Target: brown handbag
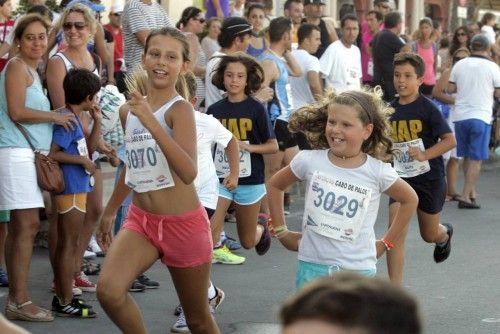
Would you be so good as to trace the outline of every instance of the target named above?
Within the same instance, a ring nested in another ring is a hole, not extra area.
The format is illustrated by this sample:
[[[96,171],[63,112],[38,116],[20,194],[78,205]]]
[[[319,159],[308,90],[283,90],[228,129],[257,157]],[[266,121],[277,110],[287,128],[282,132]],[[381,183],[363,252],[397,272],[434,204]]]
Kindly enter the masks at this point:
[[[40,188],[47,191],[57,193],[64,191],[65,187],[63,174],[58,162],[36,150],[32,143],[26,130],[23,126],[18,123],[15,123],[18,128],[28,142],[35,155],[35,164],[37,177],[37,181]]]

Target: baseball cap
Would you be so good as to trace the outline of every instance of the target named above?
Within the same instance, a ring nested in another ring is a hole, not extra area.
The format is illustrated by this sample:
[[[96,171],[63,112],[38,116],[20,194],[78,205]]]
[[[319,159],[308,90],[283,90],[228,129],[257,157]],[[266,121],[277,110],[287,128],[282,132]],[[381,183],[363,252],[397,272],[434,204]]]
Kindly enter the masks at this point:
[[[97,3],[95,3],[89,0],[72,0],[72,1],[68,3],[67,8],[69,8],[76,4],[82,4],[88,7],[93,11],[96,12],[102,12],[105,10],[105,6]]]
[[[476,34],[471,40],[471,42],[470,47],[472,51],[484,51],[489,49],[490,43],[487,37],[483,34]]]
[[[114,1],[111,6],[110,11],[112,13],[119,13],[123,12],[124,8],[122,1]]]
[[[303,5],[313,4],[326,5],[326,4],[325,0],[304,0],[303,3]]]
[[[259,36],[251,29],[253,29],[252,25],[248,23],[247,19],[240,17],[227,17],[223,22],[221,29],[221,34],[226,34],[230,36],[238,35],[248,33],[254,36]]]

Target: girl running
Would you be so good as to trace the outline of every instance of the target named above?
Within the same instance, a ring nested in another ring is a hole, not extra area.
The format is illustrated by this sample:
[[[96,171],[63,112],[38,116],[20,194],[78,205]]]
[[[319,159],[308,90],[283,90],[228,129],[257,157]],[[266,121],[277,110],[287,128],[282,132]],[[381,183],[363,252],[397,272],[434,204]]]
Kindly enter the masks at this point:
[[[305,133],[315,150],[300,152],[289,165],[281,170],[268,181],[268,197],[274,234],[287,249],[300,252],[296,280],[297,288],[318,277],[326,276],[338,271],[352,270],[367,276],[374,276],[376,272],[376,258],[392,248],[394,243],[402,234],[416,209],[417,201],[415,192],[401,179],[390,165],[375,157],[385,158],[391,151],[392,142],[388,134],[389,127],[385,119],[389,110],[376,95],[358,91],[347,91],[337,96],[332,95],[320,104],[300,109],[291,116],[289,125],[292,131]],[[307,185],[302,232],[289,231],[285,223],[283,208],[283,191],[299,180],[307,180]],[[397,197],[404,204],[383,239],[375,240],[374,226],[377,216],[381,192]]]
[[[264,167],[263,154],[274,153],[279,149],[265,107],[249,95],[260,89],[264,76],[262,67],[253,59],[242,53],[235,54],[223,56],[213,77],[212,82],[216,87],[227,92],[227,97],[208,107],[207,114],[211,114],[221,122],[236,138],[239,142],[240,154],[240,168],[238,186],[233,190],[224,183],[219,183],[219,196],[216,210],[211,220],[212,236],[215,246],[213,263],[236,264],[242,264],[245,258],[232,254],[220,241],[220,236],[223,226],[225,213],[234,200],[238,234],[241,244],[247,249],[254,247],[259,255],[265,254],[270,246],[271,240],[267,225],[267,221],[261,225],[257,225],[257,220],[261,199],[265,196],[266,192],[264,181]],[[217,147],[215,155],[215,161],[217,172],[221,182],[228,172],[228,163],[223,150]]]
[[[120,115],[125,132],[127,167],[117,186],[124,191],[115,191],[108,204],[108,209],[113,208],[115,213],[130,190],[133,189],[133,201],[122,229],[110,248],[113,220],[107,215],[102,218],[98,233],[98,240],[108,253],[99,281],[97,295],[102,307],[123,333],[147,333],[138,306],[127,292],[134,279],[160,258],[169,270],[192,333],[220,333],[210,313],[207,294],[212,254],[212,245],[208,218],[198,199],[193,182],[197,174],[196,135],[193,107],[181,98],[176,88],[176,82],[184,82],[182,73],[187,70],[189,58],[189,47],[184,35],[176,29],[164,28],[152,31],[146,40],[143,65],[148,75],[148,95],[144,97],[136,92],[130,92],[130,101],[121,108]]]

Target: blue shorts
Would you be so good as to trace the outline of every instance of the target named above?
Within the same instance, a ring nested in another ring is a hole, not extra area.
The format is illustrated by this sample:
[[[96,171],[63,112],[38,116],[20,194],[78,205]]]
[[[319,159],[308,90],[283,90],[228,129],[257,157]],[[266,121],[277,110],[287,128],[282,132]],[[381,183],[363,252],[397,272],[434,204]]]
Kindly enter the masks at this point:
[[[343,271],[351,271],[367,277],[374,277],[376,274],[376,269],[358,270],[350,270],[342,268],[341,266],[335,265],[330,266],[321,264],[317,264],[309,262],[299,260],[296,275],[296,288],[298,289],[302,287],[307,283],[321,277],[331,276],[335,273]]]
[[[236,204],[243,205],[250,205],[254,204],[258,202],[266,195],[266,191],[265,184],[249,185],[238,185],[236,189],[232,191],[228,191],[226,187],[221,183],[219,185],[219,196],[235,202]]]
[[[491,125],[477,119],[469,119],[466,120],[455,122],[455,134],[457,142],[457,156],[468,158],[472,160],[488,160],[489,154],[489,144],[491,132]]]

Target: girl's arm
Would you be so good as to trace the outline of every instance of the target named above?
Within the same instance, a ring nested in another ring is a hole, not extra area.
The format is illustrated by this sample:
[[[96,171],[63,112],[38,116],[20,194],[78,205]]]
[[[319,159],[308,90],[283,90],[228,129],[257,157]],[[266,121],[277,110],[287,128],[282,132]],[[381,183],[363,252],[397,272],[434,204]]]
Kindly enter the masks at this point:
[[[261,144],[248,144],[244,142],[240,141],[238,142],[240,150],[244,150],[250,152],[250,153],[265,154],[270,154],[278,152],[279,149],[277,140],[274,138],[270,139],[268,139],[265,143]]]
[[[91,174],[94,174],[96,167],[94,163],[87,157],[79,155],[74,155],[68,154],[62,151],[58,144],[52,143],[50,148],[49,157],[60,163],[67,164],[81,165],[83,167]]]
[[[394,219],[386,233],[382,239],[394,244],[396,242],[397,242],[404,232],[417,208],[418,200],[417,195],[411,186],[400,178],[395,183],[384,192],[401,205]],[[379,257],[387,250],[384,244],[381,240],[377,240],[376,244],[377,248],[377,257]]]
[[[299,180],[291,170],[290,165],[282,169],[269,179],[266,185],[267,191],[267,196],[271,219],[275,235],[287,250],[298,251],[298,249],[302,235],[302,233],[290,231],[287,229],[284,215],[283,202],[283,195],[285,190],[290,186]]]
[[[422,152],[419,147],[410,147],[408,152],[409,152],[410,157],[419,161],[424,161],[428,160],[433,159],[440,156],[446,152],[456,147],[456,141],[455,137],[453,133],[449,132],[442,135],[440,137],[441,140],[431,147]]]
[[[5,70],[5,93],[9,117],[15,122],[30,123],[54,123],[62,126],[66,129],[73,129],[74,114],[69,114],[62,115],[55,112],[45,112],[25,107],[26,89],[30,83],[27,78],[26,65],[18,61],[11,61]]]
[[[240,158],[238,142],[234,136],[229,142],[225,149],[225,153],[228,158],[230,173],[223,181],[223,185],[230,191],[234,190],[237,187],[239,178],[239,162]]]
[[[114,223],[117,210],[118,210],[127,197],[131,190],[125,183],[125,179],[126,165],[122,171],[113,191],[103,212],[98,229],[97,228],[96,237],[98,243],[105,253],[111,244],[112,238],[112,234],[111,230]]]

